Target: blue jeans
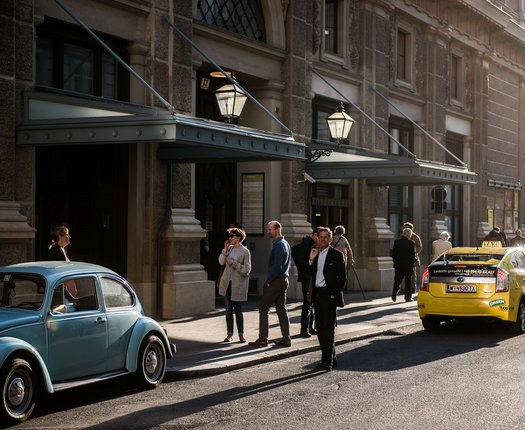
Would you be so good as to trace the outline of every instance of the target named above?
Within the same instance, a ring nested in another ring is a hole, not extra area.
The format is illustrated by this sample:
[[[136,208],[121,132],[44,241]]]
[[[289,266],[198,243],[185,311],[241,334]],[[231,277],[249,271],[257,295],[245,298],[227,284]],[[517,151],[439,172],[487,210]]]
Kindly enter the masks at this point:
[[[313,328],[314,316],[314,311],[313,304],[308,302],[307,297],[309,286],[309,282],[301,282],[302,286],[303,302],[301,313],[301,332],[304,333],[309,332]]]
[[[224,297],[224,301],[226,314],[227,334],[229,336],[233,336],[233,316],[235,312],[235,317],[237,326],[238,334],[243,336],[244,330],[244,321],[242,309],[242,302],[231,301],[231,282]]]

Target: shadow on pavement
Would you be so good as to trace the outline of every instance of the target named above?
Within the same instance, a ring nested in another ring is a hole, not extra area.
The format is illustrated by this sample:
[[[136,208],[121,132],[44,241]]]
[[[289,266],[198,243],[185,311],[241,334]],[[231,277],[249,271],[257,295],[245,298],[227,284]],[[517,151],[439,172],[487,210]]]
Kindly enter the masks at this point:
[[[501,342],[514,336],[505,325],[497,322],[489,322],[476,320],[469,322],[454,322],[443,325],[441,329],[431,333],[420,331],[406,335],[393,329],[382,336],[370,340],[367,344],[338,355],[341,370],[365,372],[378,372],[393,371],[416,366],[454,356],[460,355],[481,349],[495,347]]]
[[[175,419],[185,417],[201,411],[205,409],[229,402],[237,399],[255,395],[262,392],[267,391],[283,386],[309,379],[326,373],[313,370],[308,370],[297,375],[278,378],[249,386],[241,387],[237,387],[222,391],[167,405],[157,406],[137,411],[121,417],[116,418],[98,425],[87,427],[84,429],[99,430],[113,428],[125,428],[131,422],[140,423],[141,427],[148,428],[155,428]]]

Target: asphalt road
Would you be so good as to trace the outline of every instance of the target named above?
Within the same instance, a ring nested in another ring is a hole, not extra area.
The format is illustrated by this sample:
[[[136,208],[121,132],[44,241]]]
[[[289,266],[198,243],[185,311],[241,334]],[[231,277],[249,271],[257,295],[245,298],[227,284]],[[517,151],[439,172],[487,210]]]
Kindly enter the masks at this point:
[[[106,383],[57,394],[47,400],[44,411],[15,428],[20,429],[67,428],[104,429],[330,429],[525,429],[525,418],[523,382],[525,378],[525,336],[514,336],[498,324],[452,325],[436,333],[425,333],[419,323],[378,337],[338,346],[339,367],[330,373],[316,372],[314,368],[320,353],[314,352],[206,378],[167,381],[157,390],[142,392],[127,388],[123,383]]]

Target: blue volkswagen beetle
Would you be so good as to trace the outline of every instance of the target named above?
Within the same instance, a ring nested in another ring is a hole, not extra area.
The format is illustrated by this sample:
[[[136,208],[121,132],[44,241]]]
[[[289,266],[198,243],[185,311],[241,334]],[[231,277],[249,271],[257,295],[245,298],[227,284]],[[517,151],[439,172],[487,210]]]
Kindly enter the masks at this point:
[[[116,273],[98,265],[74,262],[48,262],[25,263],[0,267],[0,380],[2,397],[0,415],[6,423],[17,423],[25,420],[33,413],[39,393],[49,393],[77,386],[131,374],[139,387],[148,389],[157,387],[164,377],[167,359],[173,356],[176,347],[170,343],[162,327],[155,321],[145,315],[139,299],[127,281]]]

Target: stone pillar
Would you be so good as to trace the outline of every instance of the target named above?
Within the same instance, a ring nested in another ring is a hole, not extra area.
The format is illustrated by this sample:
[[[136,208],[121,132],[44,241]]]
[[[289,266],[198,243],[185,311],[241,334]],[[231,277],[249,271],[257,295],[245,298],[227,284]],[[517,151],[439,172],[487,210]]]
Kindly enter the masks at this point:
[[[166,319],[177,318],[212,311],[215,307],[215,283],[208,280],[203,266],[193,262],[199,261],[199,240],[207,234],[201,227],[198,220],[196,220],[194,210],[186,208],[173,208],[170,222],[166,230],[165,243],[165,255],[162,268],[163,286],[162,317]]]
[[[369,229],[367,234],[369,251],[366,261],[366,267],[356,269],[363,290],[374,291],[387,291],[391,290],[394,279],[394,271],[392,259],[390,256],[390,241],[393,236],[389,226],[386,222],[387,219],[380,217],[371,218]]]
[[[20,209],[21,205],[15,202],[9,201],[0,201],[0,265],[5,265],[23,262],[26,262],[29,255],[32,255],[32,241],[34,240],[36,230],[28,225],[27,218],[20,213]]]

